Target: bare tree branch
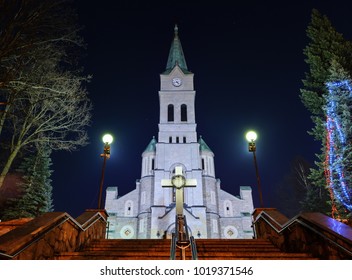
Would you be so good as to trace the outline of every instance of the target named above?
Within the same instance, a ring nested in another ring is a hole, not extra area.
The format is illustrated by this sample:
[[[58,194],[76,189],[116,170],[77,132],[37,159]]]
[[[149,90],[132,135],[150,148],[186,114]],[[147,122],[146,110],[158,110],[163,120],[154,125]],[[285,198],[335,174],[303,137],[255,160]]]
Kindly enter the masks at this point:
[[[75,23],[76,15],[68,4],[70,0],[45,1],[39,0],[16,0],[10,1],[0,0],[0,102],[6,102],[5,110],[0,113],[0,130],[1,144],[8,144],[8,154],[0,174],[0,188],[15,159],[21,150],[30,149],[44,143],[52,150],[66,150],[71,151],[89,143],[86,128],[90,123],[92,106],[83,84],[89,81],[90,77],[82,74],[82,70],[77,66],[77,47],[84,47],[84,42],[78,33],[80,29]]]

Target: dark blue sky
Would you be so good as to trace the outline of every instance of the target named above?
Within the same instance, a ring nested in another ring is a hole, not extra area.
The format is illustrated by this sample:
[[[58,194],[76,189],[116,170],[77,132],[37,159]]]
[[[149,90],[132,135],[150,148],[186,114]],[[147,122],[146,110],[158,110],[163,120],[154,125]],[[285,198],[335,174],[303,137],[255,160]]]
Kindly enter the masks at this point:
[[[188,67],[195,76],[197,130],[215,154],[216,176],[221,180],[223,189],[237,196],[241,185],[252,186],[255,206],[259,206],[253,156],[248,151],[244,134],[249,129],[255,129],[259,135],[257,142],[257,156],[265,206],[276,207],[275,189],[277,185],[289,171],[292,159],[297,155],[301,155],[312,164],[320,147],[307,133],[312,127],[309,114],[299,99],[300,90],[307,66],[304,61],[303,49],[308,42],[305,29],[309,23],[312,8],[316,8],[330,19],[338,32],[343,33],[346,39],[352,39],[351,4],[347,1],[297,1],[277,3],[269,1],[219,1],[208,3],[189,1],[164,2],[154,1],[106,1],[102,4],[90,1],[76,0],[76,4],[81,24],[85,27],[82,33],[88,46],[86,58],[83,62],[86,72],[94,76],[88,87],[89,94],[94,106],[92,124],[89,128],[90,144],[73,153],[55,152],[53,157],[54,169],[53,179],[55,211],[64,211],[76,217],[86,209],[96,207],[103,158],[98,157],[104,148],[100,138],[106,132],[113,134],[115,138],[105,174],[105,186],[118,186],[121,195],[133,190],[141,172],[141,154],[153,136],[157,137],[159,117],[159,74],[165,70],[168,53],[173,37],[173,25],[178,22],[180,38]]]

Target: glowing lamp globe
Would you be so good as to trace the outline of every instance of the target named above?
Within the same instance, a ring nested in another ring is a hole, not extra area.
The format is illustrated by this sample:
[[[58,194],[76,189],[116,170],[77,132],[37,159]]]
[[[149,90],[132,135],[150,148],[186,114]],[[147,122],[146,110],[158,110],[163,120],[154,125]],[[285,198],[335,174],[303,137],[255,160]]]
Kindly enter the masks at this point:
[[[113,136],[110,134],[105,134],[102,139],[103,141],[103,143],[107,144],[111,144],[113,141]]]
[[[257,139],[257,135],[256,132],[252,131],[249,131],[248,133],[247,131],[246,138],[248,142],[253,142]]]

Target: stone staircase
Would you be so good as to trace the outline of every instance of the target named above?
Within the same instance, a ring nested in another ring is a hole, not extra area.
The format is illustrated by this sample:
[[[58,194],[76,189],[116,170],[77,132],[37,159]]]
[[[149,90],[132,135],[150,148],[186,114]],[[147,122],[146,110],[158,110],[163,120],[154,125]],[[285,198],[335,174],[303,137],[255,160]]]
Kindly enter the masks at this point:
[[[163,239],[147,239],[143,240],[139,239],[128,240],[120,239],[102,239],[93,241],[79,252],[67,252],[56,255],[54,259],[63,260],[170,260],[170,246],[171,240]],[[262,239],[236,239],[232,240],[216,239],[197,239],[196,243],[198,251],[198,259],[201,260],[290,260],[297,260],[315,259],[308,254],[304,253],[286,253],[282,252],[269,241]],[[186,259],[191,259],[191,252],[188,248],[186,255]],[[176,259],[181,259],[179,248],[176,253]]]
[[[88,209],[75,219],[65,212],[49,212],[31,220],[23,220],[0,222],[0,260],[45,260],[60,259],[101,260],[111,259],[122,260],[169,260],[171,243],[170,239],[122,240],[105,239],[106,233],[107,212],[102,209]],[[290,260],[299,259],[315,259],[311,256],[325,260],[352,260],[352,227],[342,223],[320,213],[302,213],[291,219],[286,218],[274,208],[256,209],[253,214],[254,226],[258,239],[238,239],[234,240],[218,239],[196,239],[199,260],[247,260],[286,259]],[[191,259],[191,250],[187,247],[186,254],[186,259]],[[180,259],[180,250],[176,249],[176,259]]]

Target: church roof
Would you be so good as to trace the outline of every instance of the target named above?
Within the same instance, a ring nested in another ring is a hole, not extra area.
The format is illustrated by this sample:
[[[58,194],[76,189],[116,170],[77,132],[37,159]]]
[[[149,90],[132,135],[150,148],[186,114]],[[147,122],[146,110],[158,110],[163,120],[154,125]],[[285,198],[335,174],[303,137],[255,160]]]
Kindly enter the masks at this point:
[[[207,151],[212,152],[212,151],[209,147],[205,142],[202,137],[201,135],[198,142],[200,145],[200,151]]]
[[[178,29],[177,25],[175,25],[174,30],[174,39],[173,39],[169,53],[168,59],[166,67],[164,74],[166,74],[170,73],[175,66],[178,65],[183,72],[183,73],[187,74],[192,72],[188,71],[188,70],[187,66],[182,47],[178,34]]]
[[[144,153],[147,152],[155,152],[156,150],[156,143],[157,143],[155,138],[153,135],[153,138],[148,145],[144,151]]]

